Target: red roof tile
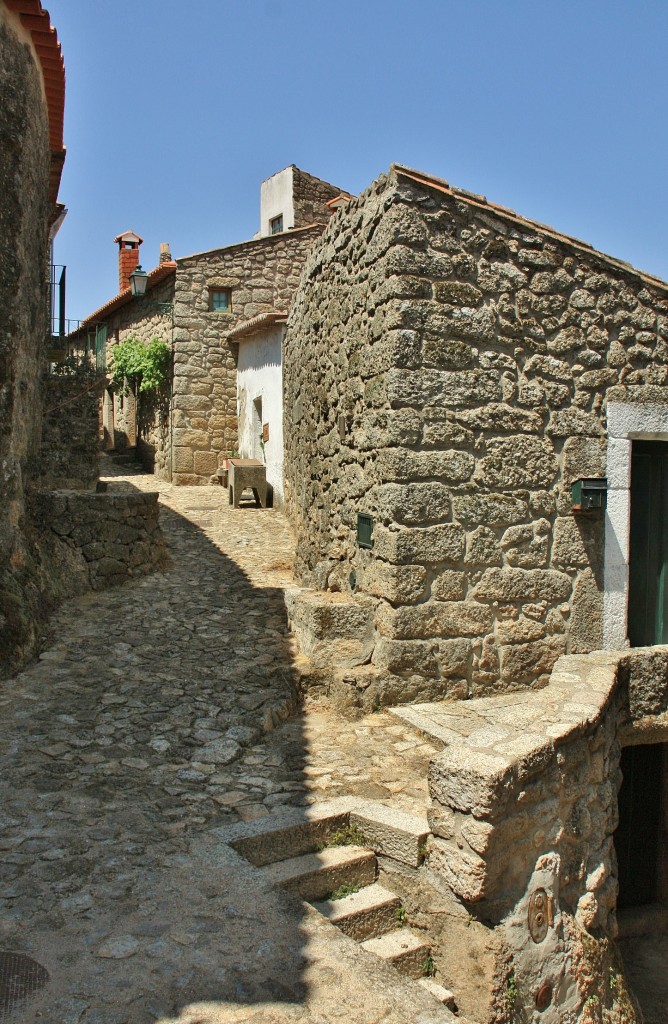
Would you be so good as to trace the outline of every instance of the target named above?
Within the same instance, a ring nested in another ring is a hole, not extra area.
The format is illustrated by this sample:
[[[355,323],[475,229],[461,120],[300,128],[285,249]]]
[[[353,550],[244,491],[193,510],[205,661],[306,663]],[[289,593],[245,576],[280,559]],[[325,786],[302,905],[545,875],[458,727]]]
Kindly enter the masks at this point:
[[[79,328],[71,333],[68,337],[75,338],[91,324],[103,321],[113,313],[133,299],[131,288],[129,287],[119,293],[96,310],[81,322]],[[148,274],[147,287],[147,293],[154,287],[168,278],[176,269],[176,262],[171,261],[160,264]]]
[[[11,11],[18,14],[25,29],[30,33],[40,64],[43,77],[47,104],[49,125],[49,142],[51,154],[51,166],[49,188],[49,196],[52,204],[56,204],[65,155],[63,140],[64,106],[65,98],[65,69],[61,48],[55,28],[51,25],[48,11],[42,8],[41,0],[4,0],[6,7]]]
[[[261,313],[250,319],[241,323],[231,330],[227,335],[228,340],[237,342],[243,338],[259,332],[266,328],[278,324],[284,324],[287,320],[288,312],[273,311]]]

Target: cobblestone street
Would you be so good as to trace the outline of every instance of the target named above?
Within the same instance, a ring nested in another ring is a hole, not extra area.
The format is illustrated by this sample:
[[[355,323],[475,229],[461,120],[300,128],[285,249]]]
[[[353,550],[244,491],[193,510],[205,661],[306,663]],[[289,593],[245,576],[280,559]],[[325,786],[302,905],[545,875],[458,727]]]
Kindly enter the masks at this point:
[[[171,550],[172,568],[119,588],[74,599],[53,616],[40,660],[2,687],[2,783],[0,857],[4,885],[0,902],[1,948],[27,954],[46,966],[52,981],[19,1012],[21,1021],[52,1020],[64,1024],[145,1024],[176,1013],[189,1001],[207,999],[248,1002],[278,997],[268,986],[269,961],[283,967],[287,998],[299,999],[299,939],[291,925],[282,929],[274,894],[248,894],[238,876],[211,862],[211,829],[334,796],[360,794],[414,812],[426,804],[426,772],[432,747],[389,715],[377,714],[355,722],[342,720],[321,703],[310,701],[297,711],[295,652],[286,624],[282,589],[291,583],[292,538],[282,517],[276,510],[229,509],[225,489],[162,486],[162,523]],[[113,478],[110,488],[156,489],[154,477]],[[267,921],[273,926],[270,952],[257,947],[267,941]]]

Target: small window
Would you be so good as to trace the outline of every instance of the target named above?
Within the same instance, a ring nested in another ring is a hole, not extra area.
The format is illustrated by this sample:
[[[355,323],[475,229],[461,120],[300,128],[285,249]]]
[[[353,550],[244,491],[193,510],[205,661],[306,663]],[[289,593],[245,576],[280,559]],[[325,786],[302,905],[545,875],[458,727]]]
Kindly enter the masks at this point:
[[[224,312],[231,312],[231,293],[230,289],[209,289],[209,308],[211,311]]]
[[[270,231],[272,235],[283,231],[283,217],[284,216],[280,215],[270,220]]]

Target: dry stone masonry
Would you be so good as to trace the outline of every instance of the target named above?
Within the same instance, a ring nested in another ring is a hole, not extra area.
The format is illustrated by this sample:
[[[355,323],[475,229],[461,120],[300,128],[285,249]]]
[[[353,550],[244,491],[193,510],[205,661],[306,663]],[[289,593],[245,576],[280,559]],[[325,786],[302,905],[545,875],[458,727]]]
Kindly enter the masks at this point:
[[[85,589],[101,590],[166,566],[166,549],[159,523],[158,493],[139,493],[113,494],[61,490],[46,492],[33,496],[33,513],[52,534],[72,551]]]
[[[474,697],[509,688],[544,685],[557,659],[564,653],[585,653],[603,646],[604,517],[574,517],[570,489],[575,478],[605,476],[609,403],[666,405],[668,364],[668,293],[664,284],[575,241],[436,180],[396,166],[331,220],[320,243],[309,258],[289,318],[285,349],[286,504],[298,535],[298,569],[303,583],[317,591],[337,591],[369,609],[377,683],[367,691],[367,701],[396,702],[422,696]],[[356,535],[358,513],[374,518],[372,548],[359,548]]]

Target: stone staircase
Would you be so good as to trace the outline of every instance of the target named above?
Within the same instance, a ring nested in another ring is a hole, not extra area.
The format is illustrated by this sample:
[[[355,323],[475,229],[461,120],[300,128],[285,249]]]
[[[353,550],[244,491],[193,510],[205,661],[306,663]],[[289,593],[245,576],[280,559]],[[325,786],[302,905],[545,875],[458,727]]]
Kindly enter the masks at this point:
[[[404,977],[416,981],[449,1010],[456,1010],[454,994],[431,979],[435,967],[429,941],[410,927],[401,899],[378,881],[384,859],[388,858],[406,868],[418,870],[429,830],[425,819],[392,809],[382,804],[350,798],[342,798],[307,810],[283,815],[232,827],[228,841],[234,849],[261,870],[270,884],[304,900],[347,936],[359,943],[363,949],[390,964]]]
[[[106,459],[113,466],[117,467],[126,466],[140,466],[139,456],[135,446],[130,446],[120,449],[113,449],[107,450],[101,453],[102,459],[101,459],[103,466]]]

